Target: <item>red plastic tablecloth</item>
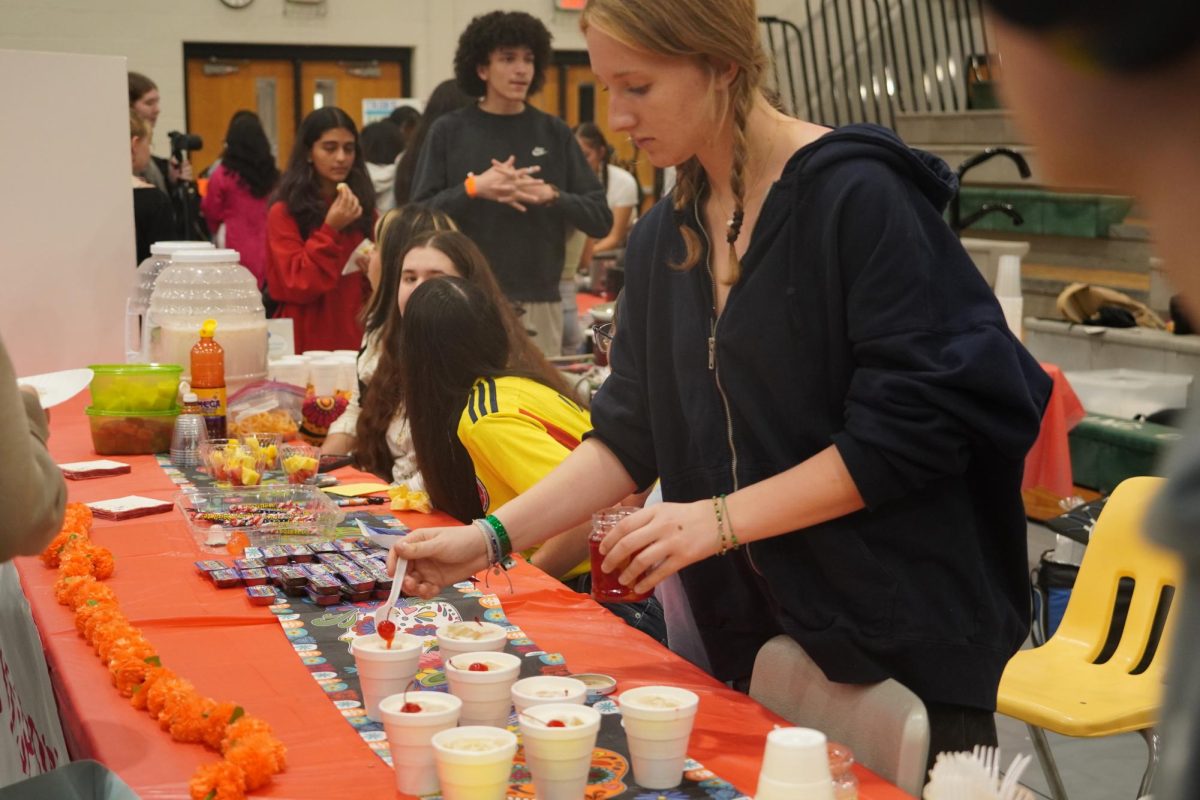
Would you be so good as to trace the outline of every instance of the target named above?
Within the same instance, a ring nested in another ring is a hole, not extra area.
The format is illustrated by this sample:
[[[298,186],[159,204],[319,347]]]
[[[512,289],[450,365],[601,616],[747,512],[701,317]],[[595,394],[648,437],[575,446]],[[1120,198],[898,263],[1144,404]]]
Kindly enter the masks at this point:
[[[1022,489],[1045,488],[1062,497],[1074,495],[1074,488],[1068,439],[1068,432],[1086,415],[1081,403],[1060,369],[1055,364],[1041,363],[1042,367],[1053,380],[1053,388],[1042,421],[1039,436],[1027,456]]]
[[[242,591],[217,590],[197,576],[192,562],[202,557],[180,516],[176,512],[118,523],[96,519],[92,538],[115,553],[117,570],[109,581],[126,615],[158,649],[163,662],[194,683],[201,694],[241,703],[249,713],[267,720],[288,748],[288,769],[255,796],[282,798],[395,797],[393,771],[368,749],[302,665],[272,614],[248,604]],[[598,605],[526,564],[511,572],[516,594],[499,593],[508,616],[545,649],[563,653],[572,669],[612,674],[622,689],[655,682],[687,687],[702,697],[688,753],[748,793],[754,790],[766,733],[782,720],[627,626]],[[134,710],[115,690],[95,654],[76,633],[70,613],[54,601],[52,587],[57,574],[33,558],[21,558],[16,564],[44,645],[67,740],[74,758],[95,758],[120,774],[144,799],[187,797],[187,781],[198,765],[217,758],[201,746],[174,743],[146,713]],[[121,457],[134,466],[130,475],[69,483],[71,501],[91,501],[135,494],[170,500],[177,491],[152,457]],[[82,396],[52,411],[50,447],[59,463],[94,458]],[[896,800],[909,796],[863,768],[859,771],[862,800]],[[397,515],[414,528],[442,521],[446,518],[403,512]]]

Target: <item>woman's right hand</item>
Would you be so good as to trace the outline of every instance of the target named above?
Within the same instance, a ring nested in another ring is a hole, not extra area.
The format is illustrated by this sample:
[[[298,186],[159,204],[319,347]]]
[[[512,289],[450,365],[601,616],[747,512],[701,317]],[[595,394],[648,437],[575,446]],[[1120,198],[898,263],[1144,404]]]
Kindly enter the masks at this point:
[[[328,226],[339,232],[360,218],[363,212],[362,207],[357,197],[347,184],[341,182],[338,186],[335,198],[326,215],[325,222]]]
[[[480,529],[472,525],[447,528],[427,528],[415,530],[393,545],[388,554],[387,567],[388,574],[394,574],[397,558],[407,559],[408,564],[402,587],[405,594],[429,599],[437,595],[441,589],[489,567],[486,542]]]

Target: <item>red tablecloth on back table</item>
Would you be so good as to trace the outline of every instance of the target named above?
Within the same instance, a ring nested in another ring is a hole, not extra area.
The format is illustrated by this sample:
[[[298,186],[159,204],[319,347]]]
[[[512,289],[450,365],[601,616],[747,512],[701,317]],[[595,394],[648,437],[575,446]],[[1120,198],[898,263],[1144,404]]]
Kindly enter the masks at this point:
[[[92,538],[115,553],[117,572],[109,581],[126,615],[157,648],[163,663],[193,682],[201,694],[242,704],[248,713],[267,719],[288,748],[288,769],[255,796],[284,798],[385,797],[394,795],[393,771],[367,748],[304,667],[270,612],[249,605],[240,590],[217,590],[197,576],[192,562],[202,557],[178,512],[122,522],[96,520]],[[526,564],[512,572],[516,594],[499,593],[507,615],[545,649],[563,653],[574,671],[598,671],[616,676],[620,689],[661,682],[691,689],[702,697],[689,752],[709,769],[749,793],[754,790],[766,732],[783,721],[744,696],[730,690],[618,620],[595,603]],[[51,589],[57,573],[30,557],[16,563],[45,647],[69,746],[75,758],[96,758],[115,771],[146,799],[187,797],[187,781],[198,765],[217,759],[200,745],[175,744],[146,713],[134,710],[112,687],[107,671],[75,631],[71,612],[56,603]],[[131,475],[69,483],[72,501],[91,501],[135,494],[170,500],[177,491],[151,457],[124,457],[134,467]],[[52,411],[50,448],[59,462],[94,459],[82,397]],[[862,800],[893,800],[909,796],[864,769],[860,771]],[[438,518],[399,513],[413,527],[431,524]]]

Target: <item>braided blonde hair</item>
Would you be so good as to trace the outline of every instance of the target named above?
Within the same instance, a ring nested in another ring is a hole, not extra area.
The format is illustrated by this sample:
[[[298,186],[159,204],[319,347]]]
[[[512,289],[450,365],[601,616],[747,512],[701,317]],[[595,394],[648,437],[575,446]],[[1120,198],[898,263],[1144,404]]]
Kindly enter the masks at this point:
[[[741,275],[735,245],[741,231],[744,214],[746,163],[749,157],[746,124],[760,92],[767,61],[759,36],[755,0],[590,0],[581,17],[581,27],[585,32],[592,24],[630,48],[666,56],[692,58],[714,78],[725,64],[738,67],[726,98],[712,110],[716,128],[731,118],[733,138],[733,156],[730,183],[736,206],[726,228],[733,282]],[[683,222],[683,216],[708,188],[706,174],[695,157],[678,166],[676,181],[671,200],[686,249],[682,261],[671,266],[685,271],[698,264],[703,250],[699,235]]]

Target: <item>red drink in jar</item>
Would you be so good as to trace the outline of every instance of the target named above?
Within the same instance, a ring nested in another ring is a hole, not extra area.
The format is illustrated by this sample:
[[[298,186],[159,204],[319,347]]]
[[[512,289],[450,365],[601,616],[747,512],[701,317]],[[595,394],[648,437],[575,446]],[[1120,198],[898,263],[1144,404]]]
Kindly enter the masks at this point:
[[[589,549],[591,564],[591,596],[600,603],[618,603],[643,601],[653,592],[638,593],[632,587],[621,584],[618,579],[623,568],[619,567],[612,572],[606,573],[602,571],[601,566],[605,557],[600,552],[600,544],[620,519],[638,510],[632,507],[617,507],[593,513],[593,525],[589,540]]]

